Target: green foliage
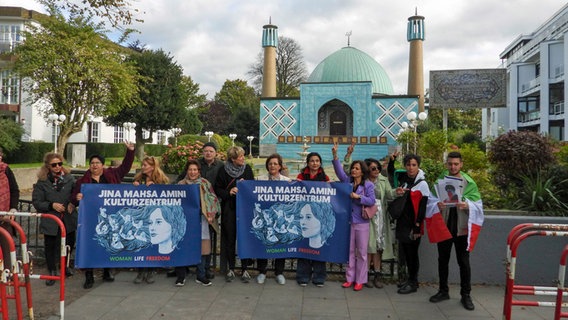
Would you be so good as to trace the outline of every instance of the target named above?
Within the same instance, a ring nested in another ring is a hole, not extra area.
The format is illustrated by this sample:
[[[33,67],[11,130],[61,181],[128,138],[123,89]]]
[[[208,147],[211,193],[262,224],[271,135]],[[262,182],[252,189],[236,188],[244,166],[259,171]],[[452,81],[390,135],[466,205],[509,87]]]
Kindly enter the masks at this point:
[[[167,150],[163,153],[162,158],[162,162],[165,173],[178,174],[183,171],[183,170],[188,159],[197,159],[202,156],[202,152],[203,142],[198,140],[193,143],[189,143],[184,145],[172,146],[168,146]]]
[[[460,147],[459,151],[462,155],[464,164],[461,170],[468,173],[473,170],[488,171],[489,165],[487,158],[486,153],[479,149],[478,145],[475,143],[471,144],[465,144]]]
[[[565,144],[559,147],[559,151],[555,154],[555,156],[557,160],[561,165],[568,166],[568,144]]]
[[[477,133],[481,132],[481,109],[470,109],[466,110],[456,109],[448,109],[448,131],[450,132],[454,130],[466,129],[472,132]],[[430,126],[436,128],[443,128],[443,109],[430,109],[428,112],[428,121]]]
[[[136,145],[138,158],[141,158],[144,152],[144,143],[152,141],[149,139],[143,139],[143,130],[148,131],[151,137],[153,133],[159,130],[166,130],[184,125],[184,119],[188,118],[189,102],[191,89],[187,87],[191,82],[191,78],[183,78],[182,67],[173,61],[173,57],[169,54],[161,50],[144,50],[132,54],[129,59],[137,65],[139,75],[145,79],[141,82],[140,103],[118,114],[107,117],[108,124],[120,125],[124,122],[136,122]]]
[[[260,101],[253,88],[249,86],[245,80],[237,79],[235,80],[226,80],[221,89],[215,96],[215,101],[223,104],[227,106],[232,115],[234,115],[243,108],[258,108]]]
[[[424,171],[426,176],[426,180],[429,186],[433,186],[437,179],[445,169],[444,163],[440,161],[428,158],[422,158],[421,165],[420,163],[420,168]]]
[[[72,15],[67,22],[62,13],[51,7],[49,16],[38,16],[41,27],[28,25],[22,36],[27,39],[14,50],[18,58],[14,65],[14,71],[22,78],[28,78],[30,81],[24,81],[24,89],[29,95],[27,103],[38,104],[40,113],[47,119],[47,115],[53,113],[64,115],[68,118],[59,125],[60,133],[57,141],[59,150],[63,150],[68,139],[73,133],[80,132],[90,116],[104,116],[118,113],[121,109],[134,105],[138,96],[138,84],[139,78],[133,65],[124,61],[124,49],[109,41],[100,25],[94,24],[88,16]]]
[[[519,209],[541,212],[549,214],[563,216],[568,214],[568,205],[561,200],[562,193],[564,193],[567,186],[568,188],[568,180],[556,181],[554,177],[550,177],[545,174],[539,172],[535,175],[522,175],[520,178],[522,183],[518,188],[518,197],[516,202],[515,200],[515,207]]]
[[[2,128],[0,131],[0,149],[7,153],[18,148],[21,138],[24,133],[23,127],[19,124],[10,119],[4,118],[0,118],[0,128]]]
[[[16,149],[6,153],[6,158],[3,160],[8,163],[34,163],[38,162],[43,163],[43,158],[45,153],[53,151],[54,143],[36,142],[20,142],[19,146]]]
[[[538,133],[527,131],[510,131],[494,139],[489,149],[488,156],[489,161],[495,166],[495,183],[500,187],[505,189],[509,186],[511,181],[517,184],[523,183],[518,177],[524,175],[529,175],[532,173],[538,173],[543,170],[554,164],[556,160],[553,155],[551,142],[549,138]]]
[[[447,146],[445,132],[442,130],[431,130],[421,133],[420,139],[418,145],[419,146],[418,150],[419,150],[418,154],[424,158],[432,159],[434,160],[443,161],[443,153],[447,150]]]
[[[199,119],[204,125],[203,129],[207,131],[212,131],[219,134],[228,134],[230,133],[228,129],[231,121],[231,113],[228,108],[229,107],[219,102],[213,101],[202,106],[197,108],[198,115]]]

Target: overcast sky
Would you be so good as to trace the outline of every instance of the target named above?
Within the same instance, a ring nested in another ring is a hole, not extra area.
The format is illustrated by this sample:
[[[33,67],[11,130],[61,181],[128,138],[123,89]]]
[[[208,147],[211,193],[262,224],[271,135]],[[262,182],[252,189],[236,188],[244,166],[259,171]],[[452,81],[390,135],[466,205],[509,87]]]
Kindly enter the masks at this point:
[[[262,26],[268,23],[270,16],[280,35],[294,39],[300,44],[309,73],[327,56],[347,45],[346,32],[352,31],[351,45],[367,53],[380,63],[390,77],[396,94],[405,94],[407,89],[408,55],[409,47],[406,38],[407,18],[414,15],[416,6],[419,14],[425,17],[424,67],[425,87],[429,86],[427,77],[430,70],[481,68],[494,68],[500,66],[499,54],[515,39],[522,34],[530,34],[561,8],[566,2],[555,0],[467,0],[405,0],[399,1],[353,0],[131,0],[132,4],[146,13],[139,16],[145,23],[133,25],[142,33],[133,36],[131,40],[138,39],[152,49],[161,49],[171,53],[187,74],[200,85],[201,92],[212,98],[226,80],[242,79],[249,80],[245,74],[261,49]],[[2,0],[0,5],[18,6],[45,12],[34,0]]]

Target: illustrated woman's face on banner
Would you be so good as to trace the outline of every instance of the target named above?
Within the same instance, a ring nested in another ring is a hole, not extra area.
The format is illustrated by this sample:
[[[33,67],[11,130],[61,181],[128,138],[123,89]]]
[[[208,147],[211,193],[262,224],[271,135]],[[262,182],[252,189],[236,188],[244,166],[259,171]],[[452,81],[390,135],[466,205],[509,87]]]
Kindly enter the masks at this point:
[[[151,239],[151,244],[159,244],[171,239],[172,227],[163,217],[161,209],[157,207],[157,209],[153,211],[150,215],[149,222],[149,228]]]
[[[309,238],[319,236],[321,232],[321,222],[316,218],[311,209],[310,205],[305,205],[300,212],[300,224],[302,232],[302,236],[305,238]]]

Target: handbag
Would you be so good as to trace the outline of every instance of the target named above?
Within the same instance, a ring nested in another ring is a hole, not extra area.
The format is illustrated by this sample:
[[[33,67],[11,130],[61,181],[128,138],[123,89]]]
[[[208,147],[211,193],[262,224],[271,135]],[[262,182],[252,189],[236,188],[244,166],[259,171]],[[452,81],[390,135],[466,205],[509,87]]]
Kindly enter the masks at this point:
[[[408,197],[409,197],[410,191],[412,188],[421,182],[425,180],[424,179],[420,179],[416,181],[415,182],[415,183],[408,187],[408,190],[401,196],[397,198],[396,198],[390,202],[387,210],[391,218],[394,220],[399,219],[402,214],[403,213],[406,206]]]
[[[409,191],[406,191],[403,195],[397,198],[396,198],[389,203],[388,208],[387,210],[391,218],[391,219],[396,220],[401,216],[404,211],[409,193]]]
[[[363,219],[369,220],[373,218],[377,213],[378,212],[378,208],[377,205],[374,205],[370,206],[362,206],[362,215]]]

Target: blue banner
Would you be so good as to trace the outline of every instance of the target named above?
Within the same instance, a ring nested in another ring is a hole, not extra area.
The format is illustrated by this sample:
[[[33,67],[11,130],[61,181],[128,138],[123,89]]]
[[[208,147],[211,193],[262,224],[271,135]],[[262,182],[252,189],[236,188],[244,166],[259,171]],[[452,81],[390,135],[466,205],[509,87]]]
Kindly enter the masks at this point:
[[[238,181],[237,206],[237,216],[238,254],[240,258],[304,258],[321,261],[340,263],[348,262],[350,231],[351,202],[349,196],[352,189],[349,184],[306,181],[287,182],[283,181],[250,181]]]
[[[121,184],[82,184],[81,191],[83,198],[80,203],[77,236],[76,267],[84,268],[165,267],[195,265],[201,260],[201,226],[199,192],[199,185],[165,185],[137,186]]]

